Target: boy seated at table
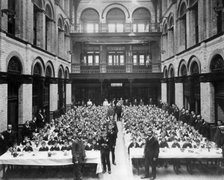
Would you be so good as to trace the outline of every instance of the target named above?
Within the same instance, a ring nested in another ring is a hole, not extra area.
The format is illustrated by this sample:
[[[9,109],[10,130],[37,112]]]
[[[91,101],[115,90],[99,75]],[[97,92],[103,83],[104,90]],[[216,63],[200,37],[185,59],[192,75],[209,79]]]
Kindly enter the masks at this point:
[[[67,151],[71,150],[71,146],[70,146],[68,141],[66,140],[65,139],[64,143],[61,148],[61,151]]]
[[[39,151],[48,151],[50,149],[46,146],[46,142],[44,140],[41,144],[41,148],[40,146]]]
[[[186,142],[185,141],[182,147],[183,148],[192,148],[192,146],[191,142],[189,138],[188,139],[187,137]]]
[[[180,148],[181,147],[177,139],[176,138],[171,146],[173,148]]]
[[[136,139],[134,138],[133,137],[132,141],[128,147],[128,155],[130,152],[130,148],[140,148],[140,145],[138,144]]]
[[[59,145],[57,141],[55,141],[54,144],[50,149],[50,151],[60,151],[60,149]]]
[[[169,146],[164,136],[161,140],[161,141],[159,145],[160,148],[169,148]]]
[[[23,151],[28,152],[32,152],[33,150],[32,146],[31,148],[31,144],[28,140],[28,142],[26,142],[26,144],[24,148],[23,147]]]

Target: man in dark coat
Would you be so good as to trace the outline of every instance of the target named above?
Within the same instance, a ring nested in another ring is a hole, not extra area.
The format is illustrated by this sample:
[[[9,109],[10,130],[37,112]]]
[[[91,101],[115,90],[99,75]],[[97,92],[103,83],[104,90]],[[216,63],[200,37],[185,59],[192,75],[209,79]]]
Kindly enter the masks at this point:
[[[6,151],[7,150],[14,145],[15,141],[16,143],[17,141],[16,133],[12,130],[12,126],[10,123],[7,127],[7,130],[2,133],[2,137],[5,143],[4,142],[5,146]]]
[[[82,163],[84,163],[86,155],[85,153],[85,149],[84,145],[79,136],[74,136],[74,140],[72,144],[72,155],[74,167],[74,172],[75,178],[76,180],[80,180],[82,179],[81,174],[81,169]]]
[[[110,150],[109,145],[109,140],[107,134],[106,130],[105,132],[104,130],[102,133],[102,136],[100,140],[99,141],[101,155],[101,159],[103,167],[103,173],[105,173],[108,168],[108,173],[111,174],[111,167],[109,154]]]
[[[41,129],[43,128],[45,124],[45,120],[41,110],[40,108],[39,111],[37,115],[37,119],[36,123],[38,128]]]
[[[108,127],[108,132],[107,134],[109,142],[108,141],[110,151],[112,154],[112,164],[116,165],[115,160],[115,149],[116,143],[117,133],[116,128],[113,127],[113,124],[110,123]]]
[[[142,179],[150,177],[149,174],[149,165],[151,165],[152,169],[152,176],[151,176],[150,180],[154,180],[156,177],[156,168],[159,152],[159,143],[157,139],[153,136],[153,132],[150,128],[147,133],[147,138],[145,144],[144,154],[145,160],[145,176],[140,178],[142,178]]]

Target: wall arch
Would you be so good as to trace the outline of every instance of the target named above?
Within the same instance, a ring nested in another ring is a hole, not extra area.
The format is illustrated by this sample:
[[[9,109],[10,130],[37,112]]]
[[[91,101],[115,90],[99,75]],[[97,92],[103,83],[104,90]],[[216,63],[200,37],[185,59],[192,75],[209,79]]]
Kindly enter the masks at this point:
[[[62,76],[61,77],[63,80],[64,76],[64,68],[61,64],[58,69],[57,73],[58,79],[59,77],[59,73],[61,70]]]
[[[163,76],[164,78],[168,78],[168,71],[166,66],[164,66],[163,71]]]
[[[17,52],[16,51],[12,51],[7,57],[6,60],[7,64],[6,65],[6,71],[7,71],[9,63],[9,60],[10,62],[11,58],[16,57],[18,58],[21,64],[22,68],[22,72],[20,73],[25,74],[25,68],[22,56]]]
[[[186,62],[184,59],[182,59],[179,64],[178,69],[178,76],[181,77],[182,76],[188,75],[188,70]],[[184,75],[183,72],[183,68],[186,68],[186,74]]]
[[[99,21],[100,19],[100,15],[98,11],[96,9],[92,8],[87,8],[83,10],[82,10],[80,18],[81,21]]]
[[[45,13],[47,16],[53,20],[55,19],[55,15],[53,7],[51,2],[49,1],[48,0],[45,4],[45,12],[47,13]]]
[[[113,3],[115,4],[111,4],[105,7],[103,11],[101,17],[102,15],[102,19],[106,19],[107,14],[111,9],[116,8],[120,9],[124,12],[126,19],[127,22],[127,19],[130,19],[130,14],[127,8],[123,5],[118,3]]]
[[[151,22],[152,15],[151,14],[150,10],[144,7],[139,7],[135,9],[132,14],[132,19],[135,20],[146,20],[150,22]],[[138,17],[137,15],[136,13],[138,13]],[[136,18],[138,19],[133,19]]]
[[[49,60],[46,64],[45,75],[46,73],[47,67],[50,67],[52,72],[52,76],[50,77],[55,77],[55,71],[53,63]]]
[[[31,72],[31,74],[34,75],[34,68],[37,63],[40,65],[41,69],[41,76],[45,76],[45,66],[43,61],[41,57],[37,57],[33,62],[32,65],[31,69],[32,67]]]
[[[208,63],[208,67],[209,67],[211,67],[210,66],[212,62],[212,61],[216,55],[218,55],[222,56],[223,60],[224,58],[224,51],[221,49],[217,49],[211,53],[209,57]],[[211,69],[209,68],[209,69],[208,71],[211,72]]]
[[[168,70],[168,78],[176,77],[175,76],[175,70],[173,64],[170,64]]]
[[[195,64],[193,63],[197,63],[198,67],[198,72],[200,75],[201,71],[201,64],[199,60],[196,56],[192,56],[189,60],[188,65],[189,66],[187,66],[189,71],[189,75],[192,75],[192,66]]]

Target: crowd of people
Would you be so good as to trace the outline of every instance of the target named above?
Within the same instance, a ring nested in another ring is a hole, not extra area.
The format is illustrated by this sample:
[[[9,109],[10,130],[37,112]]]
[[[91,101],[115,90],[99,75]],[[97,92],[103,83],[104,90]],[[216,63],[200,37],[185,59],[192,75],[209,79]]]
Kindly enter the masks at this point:
[[[131,135],[131,142],[128,148],[135,147],[143,147],[145,143],[146,138],[148,129],[153,129],[156,136],[160,143],[161,148],[167,147],[168,148],[176,147],[183,148],[189,147],[190,148],[203,148],[212,147],[216,146],[216,144],[208,140],[201,130],[197,128],[191,124],[182,119],[182,116],[185,115],[182,111],[178,120],[172,113],[170,114],[166,111],[153,105],[141,106],[124,107],[123,110],[124,111],[123,116],[125,133]],[[198,121],[197,117],[194,122]]]

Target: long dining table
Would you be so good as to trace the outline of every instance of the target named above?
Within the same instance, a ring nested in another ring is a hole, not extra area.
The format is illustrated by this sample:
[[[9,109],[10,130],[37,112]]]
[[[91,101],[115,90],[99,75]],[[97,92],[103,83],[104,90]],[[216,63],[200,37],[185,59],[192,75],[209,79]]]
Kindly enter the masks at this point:
[[[67,151],[63,152],[64,151],[60,151],[44,152],[35,151],[31,152],[18,152],[16,156],[13,155],[9,152],[4,153],[0,158],[0,163],[3,167],[3,175],[4,177],[6,167],[10,165],[17,166],[43,166],[41,167],[50,166],[63,166],[72,165],[72,156],[71,151]],[[86,156],[85,163],[88,164],[96,164],[97,166],[96,170],[96,174],[98,174],[102,172],[102,168],[100,155],[100,151],[86,151]]]
[[[207,165],[208,163],[209,162],[213,162],[216,164],[221,164],[218,162],[224,162],[224,159],[222,154],[222,150],[221,148],[215,149],[208,149],[204,148],[198,149],[193,149],[188,148],[184,149],[176,148],[160,148],[160,151],[158,159],[160,161],[167,161],[172,163],[175,173],[180,173],[179,168],[181,163],[185,164],[188,172],[191,174],[193,173],[193,164],[198,163],[203,166],[204,161]],[[144,161],[144,148],[130,148],[130,155],[129,153],[130,161],[131,165],[132,164],[134,160],[137,169],[139,170],[140,161]]]

